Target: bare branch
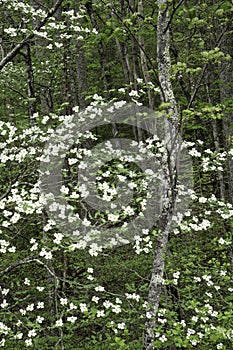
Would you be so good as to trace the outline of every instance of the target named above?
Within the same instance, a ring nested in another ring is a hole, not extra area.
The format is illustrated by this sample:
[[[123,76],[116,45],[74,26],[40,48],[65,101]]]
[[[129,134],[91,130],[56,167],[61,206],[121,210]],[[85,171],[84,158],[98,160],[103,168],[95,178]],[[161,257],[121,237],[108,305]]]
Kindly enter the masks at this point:
[[[182,4],[184,1],[185,0],[180,0],[178,4],[174,7],[172,12],[170,16],[170,18],[164,30],[164,35],[166,32],[169,28],[175,14],[177,10]]]
[[[35,262],[43,266],[49,273],[52,276],[57,280],[57,276],[51,271],[47,265],[36,257],[32,257],[30,258],[26,258],[15,263],[9,266],[5,269],[1,271],[0,272],[0,276],[2,276],[8,273],[9,273],[16,268],[22,265],[29,264],[27,263]]]

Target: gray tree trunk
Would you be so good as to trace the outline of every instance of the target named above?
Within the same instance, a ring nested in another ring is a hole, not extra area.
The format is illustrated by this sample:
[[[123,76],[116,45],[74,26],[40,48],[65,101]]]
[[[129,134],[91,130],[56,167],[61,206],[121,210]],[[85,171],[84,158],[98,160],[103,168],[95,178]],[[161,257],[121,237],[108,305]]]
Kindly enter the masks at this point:
[[[76,44],[77,50],[77,66],[76,64],[78,83],[78,97],[80,110],[86,107],[87,106],[87,102],[85,98],[85,94],[88,90],[87,71],[86,61],[85,56],[84,43],[83,41],[78,39]]]
[[[28,97],[29,99],[29,112],[30,124],[33,125],[34,125],[34,115],[36,112],[36,99],[34,81],[34,75],[31,57],[31,51],[30,44],[27,44],[25,47],[25,56],[24,54],[26,68],[27,76]]]
[[[166,246],[167,246],[170,227],[174,207],[173,196],[175,189],[175,174],[169,174],[171,181],[169,185],[170,194],[168,204],[163,208],[158,227],[158,235],[156,240],[153,265],[151,274],[151,278],[149,287],[148,300],[150,307],[147,313],[147,320],[145,324],[143,342],[143,350],[154,350],[156,320],[156,316],[160,302],[160,298],[163,286],[163,280],[165,261]],[[158,0],[158,4],[159,10],[158,14],[157,37],[157,58],[160,86],[161,84],[161,93],[162,101],[165,102],[170,103],[168,110],[169,119],[173,125],[178,130],[179,125],[178,110],[176,100],[174,96],[172,85],[170,79],[170,71],[171,65],[169,47],[169,28],[168,30],[169,17],[168,0]]]

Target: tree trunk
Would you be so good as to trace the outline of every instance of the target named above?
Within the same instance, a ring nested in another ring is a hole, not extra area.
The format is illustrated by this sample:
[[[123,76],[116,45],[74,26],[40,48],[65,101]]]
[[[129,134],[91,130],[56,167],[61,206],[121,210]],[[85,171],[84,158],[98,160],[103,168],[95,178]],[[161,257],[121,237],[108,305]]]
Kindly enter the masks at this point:
[[[70,72],[69,68],[70,64],[70,56],[69,56],[66,48],[64,48],[63,61],[63,74],[64,72],[63,79],[63,101],[65,104],[64,110],[64,114],[67,115],[72,114],[72,104],[71,100],[70,83],[70,78],[69,74]]]
[[[77,85],[76,68],[76,58],[73,52],[72,48],[68,49],[68,54],[70,58],[69,61],[69,69],[70,83],[70,87],[71,101],[72,107],[74,106],[78,106],[78,101],[77,88],[76,90]]]
[[[168,184],[170,193],[168,205],[163,208],[158,227],[158,235],[156,240],[153,265],[151,275],[148,297],[148,301],[150,308],[147,313],[147,320],[145,324],[143,343],[143,350],[154,350],[156,319],[156,315],[158,310],[163,283],[163,279],[165,262],[164,256],[166,252],[171,221],[173,215],[174,205],[174,197],[176,176],[173,172],[167,175],[173,180]],[[168,27],[169,19],[168,0],[159,0],[158,3],[159,10],[158,14],[157,37],[157,59],[160,85],[162,90],[161,93],[163,103],[164,102],[170,103],[168,110],[170,120],[174,127],[178,130],[179,125],[177,104],[174,95],[170,79],[170,69],[171,65],[169,47],[169,34]]]
[[[220,151],[220,140],[218,127],[217,120],[215,119],[211,119],[212,130],[213,138],[214,143],[216,152],[219,153]],[[224,177],[222,171],[218,170],[217,169],[219,184],[220,196],[222,200],[225,200],[225,192]],[[209,85],[207,82],[206,86],[206,90],[208,102],[213,105],[214,105],[214,102],[212,98],[210,92]]]
[[[30,44],[27,44],[25,48],[25,53],[24,58],[25,56],[25,61],[27,76],[28,95],[29,101],[29,111],[30,125],[34,125],[34,115],[36,112],[36,100],[34,82],[34,77],[32,63],[31,57],[31,53]]]
[[[177,103],[174,96],[172,85],[170,79],[170,72],[171,64],[170,55],[169,48],[170,50],[169,37],[169,27],[168,29],[169,17],[168,6],[169,2],[166,0],[158,0],[159,11],[158,14],[157,37],[157,57],[158,71],[161,90],[161,96],[163,102],[171,103],[168,111],[170,114],[170,119],[172,124],[178,129],[179,124],[178,111]]]
[[[98,43],[98,50],[99,60],[101,71],[101,80],[103,83],[103,87],[107,100],[109,97],[109,86],[110,84],[109,75],[107,72],[106,61],[106,57],[104,44],[103,40],[100,40]],[[92,1],[91,1],[86,4],[87,11],[90,18],[91,22],[93,26],[97,31],[98,32],[100,31],[99,26],[94,13],[92,5]]]
[[[86,61],[85,57],[84,42],[81,40],[77,39],[76,48],[77,46],[77,68],[78,88],[78,95],[79,105],[80,109],[84,109],[87,105],[87,102],[85,98],[85,94],[86,94],[88,90],[87,71]]]

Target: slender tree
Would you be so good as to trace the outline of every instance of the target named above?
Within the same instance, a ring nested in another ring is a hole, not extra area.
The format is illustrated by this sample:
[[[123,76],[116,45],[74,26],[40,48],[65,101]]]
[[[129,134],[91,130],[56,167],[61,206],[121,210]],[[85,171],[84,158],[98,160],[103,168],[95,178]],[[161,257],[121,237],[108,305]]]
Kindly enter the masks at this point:
[[[169,189],[172,194],[169,200],[169,204],[165,207],[164,207],[159,221],[158,234],[155,245],[154,258],[149,288],[148,300],[150,308],[145,326],[143,344],[143,350],[154,350],[155,331],[156,321],[156,316],[160,301],[160,296],[162,291],[165,262],[165,258],[166,248],[168,240],[171,221],[174,208],[174,204],[172,200],[175,189],[175,174],[168,174],[172,180],[169,184]],[[179,124],[177,103],[174,94],[171,82],[170,70],[171,68],[170,49],[169,26],[170,21],[169,12],[169,2],[166,0],[160,0],[158,3],[158,14],[157,37],[157,59],[159,76],[162,92],[161,90],[162,101],[169,103],[168,113],[169,113],[171,122],[176,129],[178,129]]]

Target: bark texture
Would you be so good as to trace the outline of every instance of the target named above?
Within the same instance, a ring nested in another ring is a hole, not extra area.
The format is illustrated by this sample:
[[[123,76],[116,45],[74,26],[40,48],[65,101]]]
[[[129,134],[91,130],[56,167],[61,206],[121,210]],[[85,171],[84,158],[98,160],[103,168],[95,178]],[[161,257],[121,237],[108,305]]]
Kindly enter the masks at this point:
[[[168,111],[170,114],[170,118],[173,125],[178,129],[179,124],[178,111],[177,103],[175,98],[170,78],[171,59],[170,58],[169,29],[169,25],[170,21],[169,14],[169,2],[166,0],[158,0],[158,4],[159,10],[158,14],[157,37],[157,57],[158,71],[161,90],[162,101],[170,104]]]
[[[176,175],[173,171],[173,169],[168,166],[170,170],[170,174],[168,174],[167,183],[169,191],[167,192],[168,198],[168,204],[163,208],[158,227],[158,235],[156,241],[154,256],[153,266],[151,274],[151,278],[149,288],[148,300],[150,307],[149,311],[147,313],[147,320],[145,324],[143,343],[143,350],[154,350],[156,316],[160,302],[160,298],[163,286],[163,280],[165,260],[164,257],[168,240],[171,220],[172,218],[174,206],[174,199]],[[162,101],[170,104],[168,111],[170,120],[177,131],[179,126],[178,110],[176,101],[174,95],[172,85],[170,79],[170,72],[171,64],[169,48],[169,15],[168,0],[159,0],[158,3],[159,6],[157,32],[157,58],[159,77],[161,88]],[[167,125],[167,132],[169,132],[169,125]]]

